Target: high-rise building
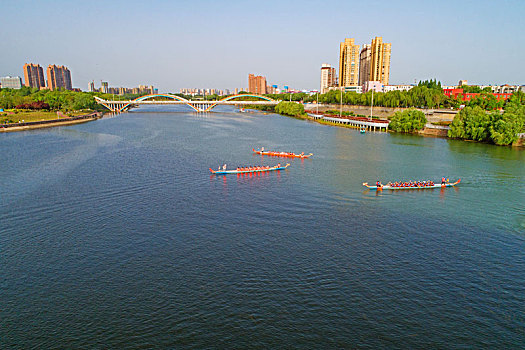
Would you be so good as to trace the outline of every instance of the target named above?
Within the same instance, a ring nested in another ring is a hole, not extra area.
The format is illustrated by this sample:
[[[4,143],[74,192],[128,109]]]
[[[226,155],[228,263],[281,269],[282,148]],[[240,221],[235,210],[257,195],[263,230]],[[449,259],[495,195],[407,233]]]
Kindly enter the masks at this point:
[[[88,90],[90,92],[94,92],[95,90],[95,86],[94,81],[93,81],[89,83]]]
[[[329,64],[324,63],[326,64],[322,64],[321,69],[321,77],[320,92],[324,94],[328,91],[330,87],[337,86],[337,82],[336,69]]]
[[[384,85],[388,85],[389,79],[390,60],[391,54],[391,43],[382,43],[382,37],[375,37],[370,44],[364,44],[360,54],[359,84],[362,85],[369,81],[379,81]]]
[[[50,90],[63,89],[68,90],[72,90],[71,74],[68,68],[64,66],[49,65],[47,69],[48,87]]]
[[[103,93],[108,93],[109,91],[109,86],[108,82],[105,82],[101,81],[101,87],[100,91]]]
[[[382,43],[382,37],[376,37],[372,40],[371,47],[370,76],[369,81],[380,81],[384,85],[388,85],[389,81],[390,58],[391,56],[391,43]]]
[[[2,89],[3,88],[20,89],[22,86],[22,80],[19,76],[15,77],[8,76],[6,77],[1,77],[0,80]]]
[[[253,74],[249,74],[248,85],[249,86],[248,90],[250,93],[259,94],[267,94],[267,87],[266,78],[263,76],[254,76]]]
[[[339,86],[353,86],[358,85],[359,81],[359,53],[360,49],[359,45],[355,45],[354,38],[345,38],[345,41],[340,43],[339,73]]]
[[[31,63],[29,64],[26,63],[23,67],[25,82],[25,86],[41,89],[39,88],[45,88],[45,82],[43,70],[40,65]]]
[[[359,77],[359,85],[361,86],[367,82],[368,81],[370,81],[370,75],[371,53],[371,45],[369,44],[364,44],[361,50],[360,54]]]

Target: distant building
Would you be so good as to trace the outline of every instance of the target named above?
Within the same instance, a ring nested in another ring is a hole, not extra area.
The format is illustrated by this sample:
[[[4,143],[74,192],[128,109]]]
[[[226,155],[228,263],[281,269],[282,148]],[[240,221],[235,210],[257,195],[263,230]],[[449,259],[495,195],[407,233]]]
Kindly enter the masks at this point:
[[[369,91],[380,92],[384,92],[384,86],[382,82],[378,81],[368,81],[364,83],[362,88],[362,92],[365,93]]]
[[[458,84],[459,87],[466,85],[468,85],[468,81],[466,80],[460,80]]]
[[[139,85],[139,91],[140,93],[155,94],[155,90],[154,86]]]
[[[49,65],[47,69],[47,73],[48,87],[51,90],[63,89],[68,90],[72,90],[71,74],[68,68],[64,66]]]
[[[96,91],[94,81],[93,81],[89,83],[88,90],[90,92],[94,92]]]
[[[263,76],[256,76],[252,74],[249,74],[248,81],[248,90],[250,93],[257,94],[267,94],[267,85],[266,78]]]
[[[339,86],[354,86],[358,85],[359,81],[359,45],[355,45],[354,38],[345,38],[345,41],[340,43],[339,73]]]
[[[336,70],[329,64],[322,64],[321,69],[321,77],[320,92],[324,94],[324,93],[328,91],[330,87],[337,86],[337,81]]]
[[[18,76],[14,77],[8,76],[6,77],[2,77],[0,78],[1,86],[2,88],[19,89],[22,87],[22,81],[21,77]]]
[[[344,92],[351,92],[362,93],[362,86],[347,86],[343,88],[344,90]]]
[[[443,93],[448,97],[458,99],[459,97],[463,101],[469,101],[474,99],[481,95],[481,93],[464,93],[464,91],[461,87],[456,89],[443,89]],[[503,100],[505,100],[511,97],[513,93],[492,93],[492,94],[498,101]]]
[[[385,85],[383,88],[383,92],[398,91],[408,91],[414,87],[414,85]]]
[[[523,86],[515,85],[509,85],[505,84],[507,85],[498,86],[494,86],[492,87],[492,91],[495,93],[513,93],[519,91],[523,91]]]
[[[41,89],[46,87],[45,82],[43,70],[40,65],[31,63],[29,64],[26,63],[23,67],[25,82],[25,86]]]
[[[103,93],[109,93],[109,86],[108,82],[105,82],[101,81],[101,87],[100,91]]]
[[[335,86],[337,87],[331,87],[327,90],[330,91],[334,90],[338,91],[342,90],[344,92],[349,92],[362,93],[362,86],[351,86],[339,87]]]

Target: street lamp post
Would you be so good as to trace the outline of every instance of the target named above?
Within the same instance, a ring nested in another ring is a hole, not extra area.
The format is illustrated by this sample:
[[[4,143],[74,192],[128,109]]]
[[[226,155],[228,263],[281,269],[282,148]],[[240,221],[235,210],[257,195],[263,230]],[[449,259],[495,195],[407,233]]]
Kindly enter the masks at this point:
[[[372,97],[371,101],[370,116],[370,122],[372,119],[372,113],[373,103],[374,89],[372,89]]]
[[[339,115],[341,119],[342,115],[342,98],[343,94],[342,96],[343,87],[341,87],[340,92],[340,115]]]

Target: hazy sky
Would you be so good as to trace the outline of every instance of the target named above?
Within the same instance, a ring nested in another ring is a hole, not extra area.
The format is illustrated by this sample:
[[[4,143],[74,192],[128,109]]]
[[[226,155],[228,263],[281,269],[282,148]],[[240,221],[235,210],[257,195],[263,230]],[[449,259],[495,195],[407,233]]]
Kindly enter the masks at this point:
[[[207,1],[203,0],[187,1],[110,1],[46,1],[0,0],[0,75],[23,75],[22,66],[27,62],[38,63],[45,68],[49,64],[65,65],[71,70],[73,86],[86,90],[89,82],[94,79],[98,87],[101,80],[108,81],[110,86],[132,87],[141,84],[154,85],[164,92],[178,92],[181,87],[224,88],[246,87],[248,73],[266,75],[269,84],[287,85],[299,89],[315,89],[319,87],[320,65],[328,62],[338,68],[339,44],[345,37],[354,38],[359,45],[370,43],[373,37],[382,35],[384,42],[392,43],[390,84],[412,83],[416,80],[436,78],[446,84],[455,84],[462,78],[473,84],[525,84],[525,24],[525,0],[429,1],[337,1]]]

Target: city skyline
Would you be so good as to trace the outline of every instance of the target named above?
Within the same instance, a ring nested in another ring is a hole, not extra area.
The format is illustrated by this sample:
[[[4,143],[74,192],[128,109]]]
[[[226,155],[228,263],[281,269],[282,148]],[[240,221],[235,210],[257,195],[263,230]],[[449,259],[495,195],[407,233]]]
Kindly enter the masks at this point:
[[[474,84],[524,84],[525,74],[521,69],[521,59],[525,52],[524,37],[519,31],[520,17],[525,11],[525,3],[516,1],[494,2],[488,1],[455,3],[451,1],[436,3],[408,1],[392,3],[384,1],[367,4],[360,2],[335,2],[329,7],[323,7],[311,1],[268,2],[255,4],[232,1],[218,4],[210,1],[192,2],[176,2],[160,1],[153,5],[132,1],[73,3],[61,1],[45,4],[20,1],[0,4],[1,13],[8,14],[0,27],[4,34],[5,54],[0,57],[0,76],[24,76],[23,64],[27,62],[45,62],[68,66],[73,77],[73,87],[85,90],[90,81],[110,81],[117,86],[133,86],[143,81],[159,87],[159,91],[175,92],[184,87],[217,87],[227,89],[247,87],[246,74],[262,75],[279,86],[290,85],[302,89],[319,89],[319,68],[324,62],[338,67],[339,49],[338,44],[346,38],[355,38],[356,43],[369,43],[371,38],[380,36],[393,45],[392,60],[390,66],[390,84],[408,84],[427,79],[437,79],[448,86],[463,78]],[[52,22],[47,19],[59,8],[61,21]],[[368,18],[373,10],[374,19]]]

